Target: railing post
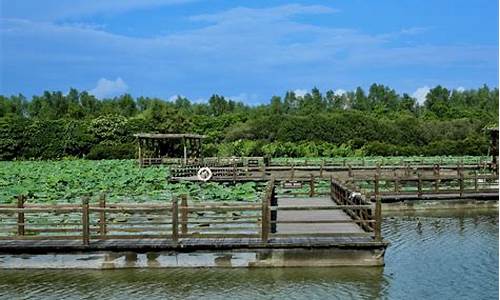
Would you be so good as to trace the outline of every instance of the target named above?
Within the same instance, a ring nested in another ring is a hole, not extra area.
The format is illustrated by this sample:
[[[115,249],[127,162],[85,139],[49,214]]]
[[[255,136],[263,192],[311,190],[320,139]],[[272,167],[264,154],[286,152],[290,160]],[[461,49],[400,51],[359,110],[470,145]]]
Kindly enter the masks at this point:
[[[464,177],[462,172],[461,171],[459,177],[460,193],[460,197],[463,197],[464,191]]]
[[[434,179],[434,189],[436,193],[439,192],[440,186],[440,178],[438,175],[438,177]]]
[[[82,198],[82,236],[83,244],[85,245],[89,245],[90,236],[89,219],[89,198],[90,197],[86,196]]]
[[[25,219],[24,212],[18,212],[17,225],[17,235],[19,236],[23,236],[25,233]],[[19,195],[17,199],[17,208],[23,209],[26,198],[26,196],[24,195]]]
[[[177,197],[174,196],[172,200],[172,239],[174,242],[178,242],[178,237],[179,239],[178,232],[178,201]]]
[[[270,226],[269,224],[270,233],[276,233],[277,223],[276,225],[277,217],[277,210],[271,210],[272,207],[277,207],[278,205],[277,199],[275,191],[275,184],[274,176],[272,180],[271,179],[272,184],[271,191],[271,195],[269,199],[268,206],[268,220],[270,220]]]
[[[237,182],[236,181],[237,175],[236,162],[237,161],[233,162],[233,183]]]
[[[99,227],[100,235],[101,239],[104,239],[106,236],[107,230],[106,217],[106,213],[104,209],[106,208],[106,196],[104,193],[100,195],[99,202],[99,207],[102,209],[99,214]]]
[[[181,195],[181,233],[183,234],[187,234],[188,232],[188,206],[187,195],[183,194],[185,195]]]
[[[333,179],[331,175],[330,177],[330,196],[331,200],[335,200],[334,195],[334,188]]]
[[[396,194],[399,194],[400,190],[399,183],[399,178],[397,175],[394,180],[394,190]]]
[[[474,189],[476,193],[478,190],[478,177],[477,170],[475,170],[474,173]]]
[[[269,191],[266,191],[265,195],[262,200],[261,222],[261,240],[263,243],[267,243],[269,238],[269,228],[270,230],[269,221],[269,200],[268,202],[269,195]]]
[[[351,164],[348,164],[348,177],[353,177],[352,168]]]
[[[379,194],[379,175],[377,174],[375,174],[374,179],[374,191],[376,198]]]
[[[375,175],[375,201],[376,199],[375,208],[375,224],[374,231],[375,237],[374,237],[376,241],[381,241],[382,237],[381,236],[381,199],[379,191],[379,179],[378,175]]]
[[[291,173],[290,177],[292,181],[294,178],[294,174],[295,176],[294,172],[295,174],[294,166],[292,163],[291,169]]]
[[[417,185],[418,193],[418,197],[421,198],[422,194],[422,182],[421,173],[419,172],[417,173],[418,181],[418,187]]]
[[[325,165],[324,159],[322,159],[320,167],[320,178],[323,178],[323,173],[324,163]]]
[[[314,175],[312,174],[310,174],[310,183],[309,181],[310,188],[309,193],[309,197],[313,197],[315,194],[315,186]]]

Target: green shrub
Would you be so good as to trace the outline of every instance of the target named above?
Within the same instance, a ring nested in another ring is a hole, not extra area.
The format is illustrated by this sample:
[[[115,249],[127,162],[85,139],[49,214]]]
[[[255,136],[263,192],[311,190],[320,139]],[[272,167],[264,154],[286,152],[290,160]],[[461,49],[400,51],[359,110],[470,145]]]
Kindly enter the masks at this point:
[[[115,145],[107,144],[98,144],[92,147],[89,153],[86,158],[91,160],[112,159],[131,159],[136,157],[136,145],[131,143],[125,144],[113,144]]]

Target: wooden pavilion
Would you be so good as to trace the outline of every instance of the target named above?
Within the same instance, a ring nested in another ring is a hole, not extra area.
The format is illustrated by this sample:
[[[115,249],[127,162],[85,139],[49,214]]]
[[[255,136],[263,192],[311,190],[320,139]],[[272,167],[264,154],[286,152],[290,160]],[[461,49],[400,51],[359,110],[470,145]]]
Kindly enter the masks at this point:
[[[139,149],[138,154],[139,164],[142,166],[157,164],[161,164],[172,161],[173,158],[177,163],[181,158],[183,164],[187,164],[189,159],[200,159],[202,155],[201,151],[202,147],[202,140],[207,136],[195,134],[170,134],[148,133],[139,133],[133,135],[138,139]]]

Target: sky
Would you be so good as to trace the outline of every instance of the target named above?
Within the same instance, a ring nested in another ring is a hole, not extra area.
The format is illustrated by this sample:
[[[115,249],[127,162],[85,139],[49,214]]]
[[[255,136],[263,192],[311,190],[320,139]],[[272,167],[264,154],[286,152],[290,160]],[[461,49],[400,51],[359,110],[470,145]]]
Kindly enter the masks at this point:
[[[199,102],[205,101],[214,93],[250,104],[267,103],[273,95],[282,95],[290,89],[302,94],[314,87],[324,91],[331,89],[340,93],[360,86],[366,89],[373,83],[385,84],[401,93],[408,93],[421,101],[429,89],[439,84],[454,89],[478,88],[484,84],[498,87],[498,1],[488,0],[467,1],[457,0],[385,0],[306,1],[130,0],[0,0],[0,94],[9,95],[21,93],[28,97],[46,90],[67,92],[70,87],[88,91],[99,98],[111,97],[126,93],[134,95],[173,99],[180,95]]]

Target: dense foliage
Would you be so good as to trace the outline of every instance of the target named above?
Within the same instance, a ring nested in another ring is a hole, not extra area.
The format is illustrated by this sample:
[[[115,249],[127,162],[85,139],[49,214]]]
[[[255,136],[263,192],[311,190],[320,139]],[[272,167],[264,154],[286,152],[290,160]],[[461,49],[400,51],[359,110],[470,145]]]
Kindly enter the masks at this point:
[[[486,86],[477,89],[461,91],[448,89],[438,86],[430,90],[423,105],[407,94],[400,95],[384,85],[373,84],[367,93],[360,88],[343,94],[337,94],[330,90],[323,94],[316,88],[302,97],[288,91],[284,97],[273,96],[268,104],[251,106],[216,95],[212,96],[207,103],[191,103],[188,99],[180,97],[173,101],[141,97],[135,99],[127,94],[111,99],[98,100],[90,94],[72,89],[65,95],[60,92],[46,92],[29,100],[22,96],[0,96],[0,160],[25,159],[55,159],[71,156],[95,159],[124,158],[133,158],[136,150],[132,134],[138,132],[192,132],[208,135],[204,150],[206,156],[223,155],[268,156],[283,157],[377,155],[485,155],[488,151],[489,138],[485,128],[498,125],[498,88],[491,89]]]

